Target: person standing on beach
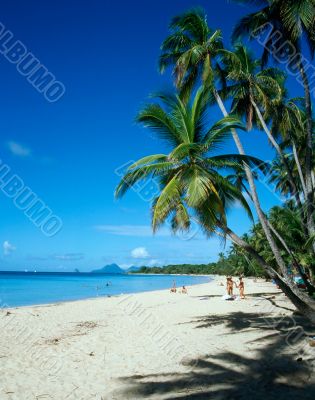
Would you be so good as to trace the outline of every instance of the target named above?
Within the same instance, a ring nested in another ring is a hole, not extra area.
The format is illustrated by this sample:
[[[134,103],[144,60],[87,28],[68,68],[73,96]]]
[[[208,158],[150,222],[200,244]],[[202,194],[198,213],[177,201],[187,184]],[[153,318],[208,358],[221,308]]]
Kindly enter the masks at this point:
[[[239,285],[238,285],[240,296],[241,299],[245,299],[244,290],[244,284],[243,279],[241,276],[239,279]]]
[[[230,275],[228,278],[227,276],[227,284],[226,282],[227,294],[229,296],[233,296],[233,287],[235,283]]]

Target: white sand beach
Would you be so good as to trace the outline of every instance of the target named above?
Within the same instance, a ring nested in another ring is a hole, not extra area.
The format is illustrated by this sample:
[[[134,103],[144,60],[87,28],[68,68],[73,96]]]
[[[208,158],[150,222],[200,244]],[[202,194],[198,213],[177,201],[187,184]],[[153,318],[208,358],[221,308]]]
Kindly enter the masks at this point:
[[[314,334],[306,323],[302,328],[298,326],[303,322],[297,314],[292,318],[293,307],[275,286],[262,280],[245,279],[246,300],[234,301],[224,301],[221,297],[225,292],[225,287],[219,285],[225,278],[216,277],[214,282],[188,287],[188,295],[159,291],[107,298],[101,298],[53,305],[2,309],[0,316],[0,363],[1,367],[0,400],[70,400],[107,399],[260,399],[314,399],[314,349],[309,345],[307,335]]]

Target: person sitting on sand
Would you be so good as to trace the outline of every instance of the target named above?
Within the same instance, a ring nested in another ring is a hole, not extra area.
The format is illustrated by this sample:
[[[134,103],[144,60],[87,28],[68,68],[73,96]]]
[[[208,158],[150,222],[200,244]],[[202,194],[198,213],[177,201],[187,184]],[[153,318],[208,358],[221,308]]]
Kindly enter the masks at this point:
[[[177,289],[176,291],[176,283],[174,280],[173,285],[173,286],[170,290],[171,293],[176,293]]]
[[[241,276],[239,279],[239,285],[238,285],[240,296],[241,299],[245,299],[244,290],[244,284],[243,279]]]
[[[183,285],[181,293],[184,294],[188,294],[187,288],[184,286]]]
[[[227,277],[227,281],[226,285],[227,285],[226,287],[228,296],[233,296],[233,287],[235,283],[232,278],[232,277],[228,276],[230,277]]]

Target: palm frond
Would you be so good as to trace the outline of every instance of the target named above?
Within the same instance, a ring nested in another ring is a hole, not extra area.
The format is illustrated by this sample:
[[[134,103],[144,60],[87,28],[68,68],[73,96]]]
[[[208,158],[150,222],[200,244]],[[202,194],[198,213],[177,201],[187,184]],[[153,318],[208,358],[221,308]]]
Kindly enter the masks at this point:
[[[186,195],[186,201],[189,206],[194,208],[199,206],[202,203],[207,200],[210,195],[216,196],[217,202],[220,203],[221,201],[217,190],[210,174],[205,170],[196,165],[190,168],[183,171],[181,175],[181,180],[185,189]]]
[[[176,205],[180,200],[181,194],[178,179],[176,174],[165,186],[158,197],[153,207],[152,212],[152,224],[153,232],[155,232],[160,225],[164,223],[166,219],[170,214],[173,210]]]
[[[214,148],[224,142],[229,136],[231,132],[231,129],[237,129],[246,130],[246,129],[241,121],[237,116],[230,115],[220,120],[216,123],[206,132],[202,142],[207,146]]]
[[[187,34],[190,38],[196,42],[203,41],[206,36],[208,31],[208,27],[206,21],[206,17],[205,12],[202,8],[198,7],[197,8],[193,8],[182,14],[173,18],[169,26],[169,29],[174,31],[178,30]]]
[[[217,162],[222,163],[222,166],[224,166],[224,163],[234,163],[236,169],[241,170],[239,169],[244,169],[244,163],[252,169],[258,170],[265,174],[270,171],[270,164],[267,163],[255,157],[246,155],[234,154],[223,154],[225,155],[213,156],[209,159],[205,159],[205,161],[210,163],[212,162],[216,163]]]
[[[152,155],[144,157],[141,159],[140,159],[131,165],[129,166],[128,170],[133,170],[140,166],[153,163],[154,162],[159,161],[159,162],[163,161],[167,161],[167,155],[163,154],[155,154],[157,155]]]
[[[190,216],[188,211],[183,202],[179,202],[174,210],[174,213],[171,222],[171,227],[173,232],[175,233],[179,231],[184,232],[182,231],[187,231],[189,230],[191,225]]]
[[[169,154],[168,158],[176,162],[177,161],[181,161],[186,158],[189,157],[197,157],[201,153],[207,150],[205,146],[201,145],[198,143],[183,143],[178,146]]]
[[[123,177],[117,187],[115,193],[116,199],[121,197],[138,182],[151,177],[152,180],[154,177],[162,175],[171,170],[174,169],[174,164],[171,162],[159,162],[161,163],[156,163],[152,165],[146,165],[131,171],[127,172]]]
[[[172,119],[160,105],[156,104],[148,104],[140,111],[136,119],[136,122],[141,123],[146,127],[150,128],[153,131],[162,139],[167,141],[172,145],[177,145],[181,143],[181,137],[176,125],[172,120]]]

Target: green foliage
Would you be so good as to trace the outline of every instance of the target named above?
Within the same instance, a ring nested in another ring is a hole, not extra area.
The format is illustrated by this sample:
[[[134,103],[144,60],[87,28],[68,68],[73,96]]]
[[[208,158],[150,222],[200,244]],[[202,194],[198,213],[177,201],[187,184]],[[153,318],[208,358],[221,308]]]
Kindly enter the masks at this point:
[[[310,273],[311,281],[315,276],[315,251],[312,212],[314,200],[315,174],[314,144],[311,127],[313,119],[309,85],[300,68],[306,99],[296,98],[290,99],[286,84],[286,72],[282,69],[265,67],[272,49],[284,51],[282,46],[289,40],[299,50],[303,51],[302,40],[307,39],[307,44],[313,55],[315,47],[315,0],[234,0],[243,3],[250,3],[261,8],[240,21],[232,32],[234,49],[224,49],[220,31],[209,28],[206,13],[201,9],[193,9],[173,18],[169,27],[170,33],[161,46],[160,71],[171,68],[177,91],[173,94],[160,93],[154,96],[155,100],[143,108],[137,117],[137,121],[150,129],[170,147],[168,154],[158,154],[144,157],[131,166],[117,187],[116,197],[123,196],[129,188],[144,179],[154,179],[160,189],[152,204],[152,225],[154,232],[163,224],[168,222],[173,231],[189,230],[193,217],[207,237],[216,232],[225,239],[229,237],[239,245],[232,245],[226,254],[221,253],[217,262],[203,265],[169,265],[165,267],[143,267],[137,272],[164,274],[242,274],[246,276],[266,276],[267,271],[271,276],[286,275],[286,266],[291,267],[303,275],[303,268]],[[237,130],[250,130],[254,127],[264,131],[277,154],[270,167],[253,157],[244,155],[226,154],[219,152],[232,134],[240,154],[244,154]],[[248,198],[253,202],[261,223],[254,224],[250,232],[240,238],[229,229],[227,221],[227,211],[238,201],[253,220]],[[274,185],[276,191],[287,198],[294,198],[281,207],[273,207],[264,218],[253,180],[258,180],[261,173],[271,172],[266,181]],[[257,59],[249,47],[244,46],[240,40],[244,37],[254,38],[253,33],[265,33],[268,37],[261,59]],[[210,127],[212,107],[216,102],[225,117]],[[277,35],[278,29],[282,36]]]
[[[280,102],[282,91],[281,84],[284,80],[284,75],[279,69],[273,68],[261,69],[261,60],[255,58],[254,54],[245,46],[238,44],[232,52],[225,49],[220,50],[219,53],[225,78],[225,83],[223,89],[219,91],[222,98],[227,99],[231,99],[231,112],[245,119],[247,123],[247,128],[251,129],[253,125],[260,127],[260,123],[254,110],[253,101],[260,105],[263,110],[267,110],[272,105]]]
[[[162,267],[149,267],[143,266],[137,271],[133,271],[130,273],[153,274],[180,274],[203,275],[238,275],[263,277],[266,276],[263,270],[251,264],[241,255],[234,254],[230,253],[228,256],[221,259],[214,263],[194,265],[196,264],[189,264],[169,265]]]
[[[227,211],[236,201],[244,207],[248,214],[252,218],[251,211],[241,190],[232,184],[226,176],[226,171],[236,173],[244,171],[244,164],[265,170],[264,162],[254,157],[236,154],[217,154],[220,146],[227,138],[232,128],[244,129],[240,120],[234,116],[229,116],[217,121],[213,126],[209,125],[208,116],[209,107],[207,90],[202,86],[189,101],[184,100],[178,95],[160,93],[154,96],[155,102],[146,105],[138,114],[137,121],[152,130],[159,138],[167,143],[170,149],[169,154],[159,154],[146,156],[131,165],[116,189],[116,197],[121,197],[134,185],[139,181],[147,179],[154,179],[160,189],[152,203],[152,227],[154,232],[164,223],[169,222],[174,232],[188,230],[192,216],[198,220],[202,228],[208,235],[214,232],[219,223],[225,223]]]
[[[265,43],[264,51],[262,56],[263,64],[267,62],[270,54],[277,54],[273,49],[280,50],[287,44],[285,40],[289,40],[298,50],[301,46],[301,40],[304,35],[312,56],[314,55],[315,45],[315,37],[314,33],[315,21],[315,0],[269,0],[260,2],[260,9],[242,18],[233,29],[232,40],[236,43],[241,38],[248,36],[253,39],[256,33],[258,33],[262,26],[268,26],[268,34]],[[251,0],[234,0],[235,2],[249,4],[254,2]],[[283,36],[278,35],[279,30]]]
[[[262,277],[267,277],[266,272],[254,261],[249,258],[245,250],[236,245],[232,244],[226,254],[220,252],[218,261],[213,263],[197,265],[188,264],[174,265],[170,265],[163,267],[143,267],[134,273],[163,274],[195,274],[206,275],[210,274],[229,275],[238,275]],[[308,249],[311,240],[307,240],[307,236],[304,230],[300,215],[297,208],[292,202],[289,202],[282,207],[276,206],[271,209],[268,216],[269,220],[282,238],[294,253],[296,259],[299,263],[308,273],[310,269],[315,271],[315,261]],[[271,265],[277,269],[273,254],[266,240],[260,223],[256,223],[248,234],[243,235],[243,240],[252,245],[259,254]],[[289,255],[283,250],[282,254],[287,264],[295,272],[296,272]],[[282,244],[278,241],[280,249]]]

